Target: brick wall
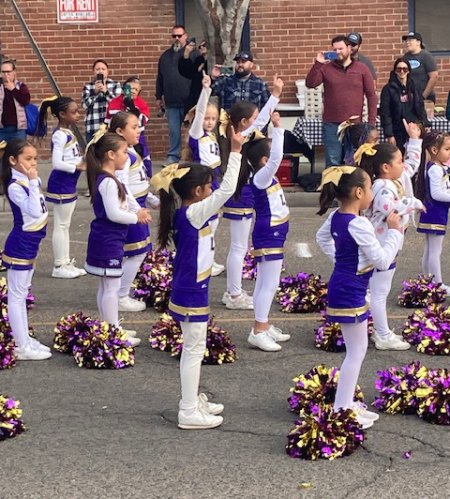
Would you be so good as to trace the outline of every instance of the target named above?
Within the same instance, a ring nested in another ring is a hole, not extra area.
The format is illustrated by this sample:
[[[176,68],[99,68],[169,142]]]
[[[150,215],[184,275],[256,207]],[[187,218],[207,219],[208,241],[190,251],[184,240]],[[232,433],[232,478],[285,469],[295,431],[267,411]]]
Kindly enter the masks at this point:
[[[128,75],[139,74],[143,84],[142,96],[150,103],[151,119],[147,132],[154,158],[163,158],[167,142],[167,130],[165,119],[157,119],[154,104],[155,79],[158,58],[171,42],[170,29],[175,19],[174,0],[100,0],[100,23],[86,26],[56,24],[56,0],[17,0],[18,5],[64,94],[79,99],[83,84],[91,77],[91,63],[95,58],[102,57],[108,60],[112,77],[121,81]],[[328,48],[331,37],[352,30],[361,31],[364,39],[362,52],[373,59],[379,73],[379,89],[386,83],[394,58],[404,50],[400,35],[408,31],[406,0],[290,0],[252,0],[250,9],[252,49],[255,53],[258,74],[270,81],[274,72],[278,71],[286,83],[283,102],[296,102],[295,80],[305,77],[318,50]],[[51,88],[8,2],[0,2],[0,17],[2,21],[1,40],[3,54],[18,59],[18,75],[30,86],[33,101],[39,102],[42,98],[52,94]],[[440,80],[437,90],[437,102],[444,105],[450,85],[450,58],[438,58]]]

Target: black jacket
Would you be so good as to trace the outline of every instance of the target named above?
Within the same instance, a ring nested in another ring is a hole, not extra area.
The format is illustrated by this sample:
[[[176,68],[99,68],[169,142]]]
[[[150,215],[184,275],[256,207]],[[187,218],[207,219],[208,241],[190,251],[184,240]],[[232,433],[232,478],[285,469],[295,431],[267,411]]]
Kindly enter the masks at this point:
[[[401,84],[394,72],[391,73],[389,81],[383,88],[381,93],[380,110],[381,123],[385,137],[393,137],[395,134],[404,130],[403,117],[409,122],[421,122],[424,126],[429,126],[424,106],[423,98],[415,88],[414,83],[410,77],[406,87]]]
[[[178,63],[183,54],[183,48],[176,52],[171,47],[160,56],[158,67],[158,72],[156,82],[156,90],[155,95],[157,100],[164,96],[166,107],[185,107],[189,98],[191,87],[191,80],[182,76],[179,72],[178,67]]]
[[[198,55],[193,61],[191,58],[187,59],[180,57],[178,64],[178,68],[179,72],[182,76],[191,80],[191,88],[189,97],[186,106],[186,112],[192,107],[196,105],[202,89],[203,71],[208,74],[207,60],[202,55]]]

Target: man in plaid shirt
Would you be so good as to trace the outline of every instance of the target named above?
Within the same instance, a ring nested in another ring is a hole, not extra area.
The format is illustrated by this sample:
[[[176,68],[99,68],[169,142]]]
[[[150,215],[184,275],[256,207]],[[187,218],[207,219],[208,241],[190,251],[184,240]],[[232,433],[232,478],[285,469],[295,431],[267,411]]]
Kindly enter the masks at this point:
[[[94,134],[104,122],[108,105],[111,100],[120,95],[122,91],[120,83],[114,81],[108,78],[109,71],[106,61],[98,59],[92,64],[94,80],[84,86],[82,96],[82,103],[83,107],[86,111],[85,121],[86,141],[89,142],[92,138]]]

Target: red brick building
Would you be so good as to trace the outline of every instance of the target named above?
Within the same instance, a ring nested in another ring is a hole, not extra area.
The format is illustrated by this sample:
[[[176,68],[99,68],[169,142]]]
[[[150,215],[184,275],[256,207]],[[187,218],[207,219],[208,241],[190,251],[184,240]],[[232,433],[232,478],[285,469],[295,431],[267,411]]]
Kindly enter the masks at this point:
[[[151,106],[151,119],[147,131],[154,158],[164,158],[167,132],[165,119],[156,117],[154,105],[155,78],[159,55],[171,44],[170,29],[182,12],[184,6],[187,21],[195,16],[190,14],[194,8],[191,0],[99,0],[99,23],[81,24],[57,24],[57,0],[15,0],[63,93],[80,100],[82,85],[90,79],[92,61],[100,57],[109,60],[112,78],[122,81],[127,75],[138,74],[142,80],[144,98]],[[363,34],[362,52],[373,59],[379,74],[379,90],[385,84],[394,59],[404,51],[400,35],[407,33],[411,24],[411,0],[294,0],[250,0],[250,45],[255,57],[259,75],[271,82],[271,75],[276,71],[285,79],[286,87],[283,102],[296,103],[295,79],[304,78],[318,50],[327,48],[333,36],[355,30]],[[30,88],[34,102],[38,102],[44,97],[52,94],[51,88],[25,35],[9,1],[5,0],[0,5],[1,31],[1,49],[3,54],[17,60],[18,75]],[[440,75],[437,91],[437,105],[445,105],[450,85],[450,54],[437,56]],[[434,0],[428,0],[428,4],[439,4]],[[426,43],[428,34],[423,32]],[[200,37],[202,33],[191,33]]]

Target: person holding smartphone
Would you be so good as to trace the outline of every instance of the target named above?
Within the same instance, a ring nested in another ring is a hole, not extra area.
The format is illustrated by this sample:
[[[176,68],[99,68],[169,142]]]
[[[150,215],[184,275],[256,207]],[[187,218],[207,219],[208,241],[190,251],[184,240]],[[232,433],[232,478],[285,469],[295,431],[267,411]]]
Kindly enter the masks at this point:
[[[110,101],[122,93],[121,84],[109,78],[109,70],[107,62],[102,59],[96,59],[92,65],[93,79],[83,87],[82,96],[82,107],[86,110],[85,121],[85,125],[86,141],[89,142],[92,138],[94,134],[104,122],[108,105]]]

